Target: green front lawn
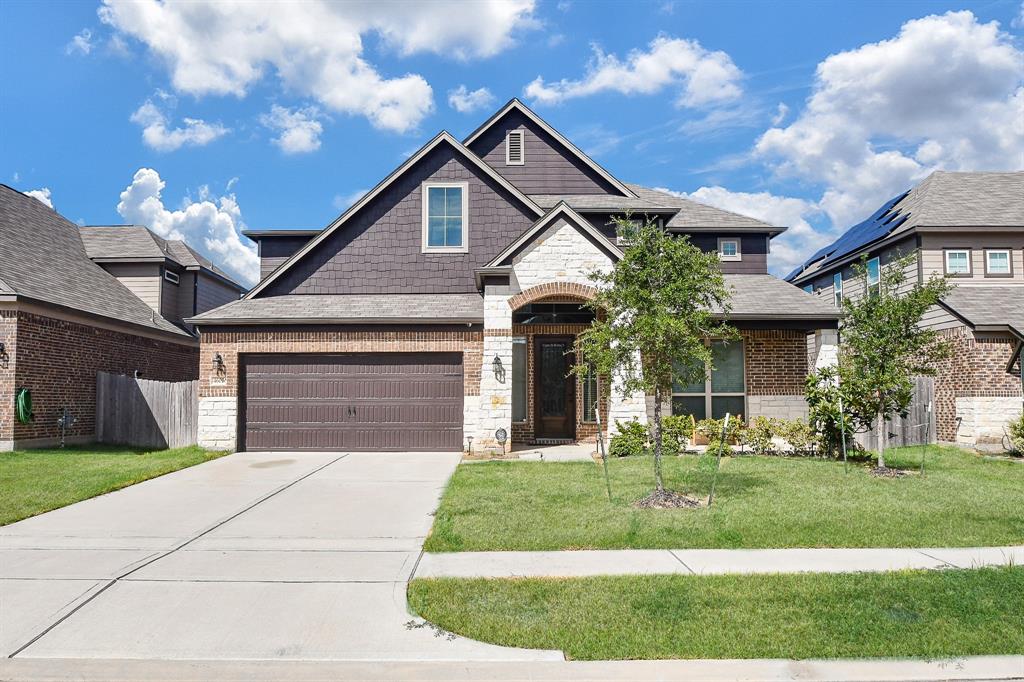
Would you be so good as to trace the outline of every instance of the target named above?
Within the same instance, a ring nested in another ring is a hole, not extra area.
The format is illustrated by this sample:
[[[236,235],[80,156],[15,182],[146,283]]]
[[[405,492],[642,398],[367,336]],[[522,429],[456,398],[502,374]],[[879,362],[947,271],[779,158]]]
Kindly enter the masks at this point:
[[[936,658],[971,655],[1024,653],[1024,567],[884,573],[733,576],[650,576],[562,579],[468,580],[464,579],[414,580],[409,587],[409,603],[415,612],[445,630],[480,641],[508,646],[561,650],[574,659],[925,657]]]
[[[872,478],[865,465],[851,463],[847,474],[841,462],[808,459],[746,456],[723,459],[712,510],[640,510],[630,505],[650,491],[654,482],[650,457],[610,460],[613,498],[609,503],[599,463],[496,462],[461,464],[445,492],[425,549],[429,551],[528,550],[650,548],[888,547],[926,547],[1024,544],[1024,464],[985,459],[954,447],[929,447],[926,474],[897,479]],[[706,461],[702,467],[697,457],[690,455],[665,459],[666,487],[704,497],[710,482]],[[887,453],[887,465],[918,468],[920,448],[905,448]]]
[[[206,451],[196,446],[150,452],[139,451],[116,446],[95,445],[51,450],[31,450],[0,453],[0,526],[125,487],[133,484],[222,456],[225,452]]]

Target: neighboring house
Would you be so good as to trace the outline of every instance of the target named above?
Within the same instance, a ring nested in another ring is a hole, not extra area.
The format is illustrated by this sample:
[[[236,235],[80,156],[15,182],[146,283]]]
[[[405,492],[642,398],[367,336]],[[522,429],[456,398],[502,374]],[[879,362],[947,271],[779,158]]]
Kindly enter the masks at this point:
[[[1004,425],[1022,411],[1021,348],[1024,337],[1024,172],[935,172],[913,189],[890,200],[865,221],[851,228],[833,244],[826,246],[786,278],[791,282],[837,305],[841,296],[861,296],[866,286],[877,286],[881,270],[900,256],[914,255],[908,274],[909,283],[921,281],[936,273],[950,276],[956,288],[925,316],[922,325],[938,330],[953,344],[953,356],[939,367],[934,389],[938,440],[977,446],[994,446],[1002,441]],[[854,278],[853,265],[867,257],[868,278]]]
[[[90,226],[82,228],[81,235],[88,256],[128,288],[160,315],[178,325],[184,325],[183,320],[238,299],[246,289],[183,241],[163,239],[144,226],[124,225],[120,226]]]
[[[595,294],[588,273],[609,268],[623,255],[610,219],[627,211],[656,218],[671,232],[688,236],[705,250],[719,252],[732,294],[732,318],[744,339],[721,349],[716,369],[698,386],[676,386],[671,408],[701,417],[732,414],[794,417],[807,414],[803,383],[810,363],[835,359],[836,308],[768,274],[767,259],[771,239],[785,229],[616,179],[516,99],[512,100],[462,142],[443,131],[323,230],[247,232],[258,243],[264,264],[262,281],[241,300],[191,319],[201,332],[200,443],[208,447],[260,450],[463,450],[497,450],[503,433],[512,443],[592,440],[597,432],[596,379],[570,376],[574,338],[593,318],[582,304]],[[609,404],[600,408],[603,423],[646,417],[650,405],[644,395],[624,395],[613,386]],[[817,353],[809,359],[806,346],[811,333]]]
[[[77,226],[35,199],[0,184],[0,450],[56,444],[61,436],[58,421],[66,408],[75,421],[66,432],[68,442],[91,442],[95,433],[96,372],[102,371],[177,381],[197,378],[198,342],[193,335],[163,317],[88,257]],[[34,420],[20,424],[15,418],[15,395],[23,387],[31,392]]]

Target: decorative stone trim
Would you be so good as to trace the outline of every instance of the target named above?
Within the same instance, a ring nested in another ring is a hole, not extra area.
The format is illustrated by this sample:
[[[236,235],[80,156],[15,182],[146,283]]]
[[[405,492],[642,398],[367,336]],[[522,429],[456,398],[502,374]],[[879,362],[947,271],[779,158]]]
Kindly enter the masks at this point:
[[[511,309],[515,310],[530,303],[555,296],[567,296],[589,300],[595,299],[598,291],[595,287],[573,282],[558,281],[538,285],[528,288],[508,299],[508,304]]]

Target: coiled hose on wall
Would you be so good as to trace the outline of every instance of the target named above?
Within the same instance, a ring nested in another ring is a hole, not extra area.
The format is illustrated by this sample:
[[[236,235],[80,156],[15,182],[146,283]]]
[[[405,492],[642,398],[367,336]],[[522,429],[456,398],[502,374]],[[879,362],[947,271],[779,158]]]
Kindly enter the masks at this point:
[[[22,388],[17,391],[15,401],[15,413],[17,420],[21,423],[29,423],[32,419],[32,400],[30,391],[26,388]]]

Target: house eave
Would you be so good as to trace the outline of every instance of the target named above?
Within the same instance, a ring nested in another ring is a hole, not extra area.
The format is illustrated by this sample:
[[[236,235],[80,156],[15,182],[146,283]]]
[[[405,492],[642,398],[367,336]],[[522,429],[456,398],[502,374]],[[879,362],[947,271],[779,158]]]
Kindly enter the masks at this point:
[[[431,318],[391,317],[348,317],[326,318],[187,318],[185,322],[199,327],[208,326],[228,327],[233,326],[266,326],[299,325],[468,325],[481,324],[484,320],[480,317]]]

